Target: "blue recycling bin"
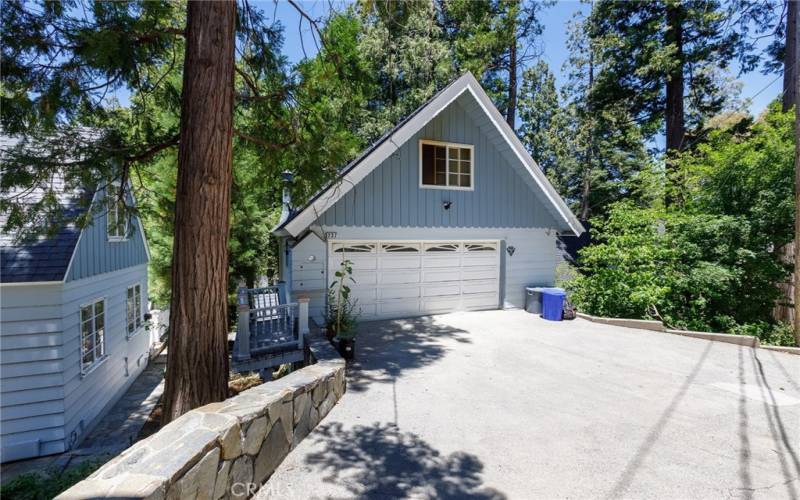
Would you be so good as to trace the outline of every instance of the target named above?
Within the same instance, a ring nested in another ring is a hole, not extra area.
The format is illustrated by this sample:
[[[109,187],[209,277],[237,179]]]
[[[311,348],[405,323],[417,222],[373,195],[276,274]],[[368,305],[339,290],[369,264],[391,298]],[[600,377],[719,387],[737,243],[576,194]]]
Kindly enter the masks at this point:
[[[563,306],[566,295],[565,289],[557,288],[546,288],[542,290],[542,317],[547,320],[556,321],[562,321]]]

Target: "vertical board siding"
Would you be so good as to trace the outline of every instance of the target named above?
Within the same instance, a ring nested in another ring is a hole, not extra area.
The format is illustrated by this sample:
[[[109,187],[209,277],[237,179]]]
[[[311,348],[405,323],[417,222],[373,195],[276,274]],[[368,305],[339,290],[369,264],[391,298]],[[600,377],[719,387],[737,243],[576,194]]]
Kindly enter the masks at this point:
[[[119,398],[147,364],[149,352],[149,336],[144,327],[129,339],[126,335],[127,321],[127,288],[137,283],[142,286],[142,303],[143,313],[147,313],[147,265],[140,265],[122,270],[110,275],[104,275],[65,284],[63,310],[64,343],[63,347],[65,408],[65,433],[79,442],[103,412]],[[80,306],[99,298],[105,298],[105,349],[107,359],[86,375],[81,377],[80,366]]]
[[[464,106],[473,106],[472,97],[462,95],[431,121],[320,216],[321,225],[354,226],[431,227],[478,227],[563,228],[564,224],[556,217],[552,206],[483,112],[474,108],[469,113]],[[423,139],[474,145],[473,191],[419,188],[419,142]],[[444,210],[441,205],[445,201],[454,202],[450,210]]]
[[[95,215],[93,224],[83,229],[81,236],[75,250],[71,266],[67,272],[66,281],[73,281],[109,272],[113,272],[148,262],[147,252],[143,235],[141,222],[138,217],[132,216],[129,223],[130,227],[130,235],[126,240],[117,242],[109,241],[107,234],[107,215],[104,210]],[[104,195],[101,191],[96,197],[96,201],[104,199]]]
[[[63,379],[61,373],[63,367],[61,303],[63,284],[48,285],[20,285],[0,287],[0,361],[2,365],[2,376],[0,380],[0,447],[4,461],[26,458],[47,449],[51,453],[64,451],[64,402]]]

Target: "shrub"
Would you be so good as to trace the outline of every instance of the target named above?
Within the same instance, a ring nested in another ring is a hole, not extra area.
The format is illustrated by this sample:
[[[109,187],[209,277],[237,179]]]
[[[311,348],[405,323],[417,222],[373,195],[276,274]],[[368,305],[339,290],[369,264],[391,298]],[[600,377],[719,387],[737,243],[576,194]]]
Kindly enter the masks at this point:
[[[785,277],[787,270],[761,238],[753,234],[747,219],[735,216],[682,213],[671,213],[661,209],[635,207],[628,202],[612,206],[607,219],[593,221],[594,238],[599,242],[580,251],[580,275],[566,284],[572,294],[573,300],[583,311],[601,316],[660,319],[672,327],[708,331],[735,331],[743,325],[761,323],[771,326],[771,310],[779,292],[774,284]]]

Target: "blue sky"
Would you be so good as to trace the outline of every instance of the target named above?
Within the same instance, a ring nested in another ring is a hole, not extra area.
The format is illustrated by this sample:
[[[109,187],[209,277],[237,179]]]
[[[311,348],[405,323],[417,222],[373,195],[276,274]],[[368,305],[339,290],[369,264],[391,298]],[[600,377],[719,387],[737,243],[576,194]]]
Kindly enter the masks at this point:
[[[562,66],[568,56],[566,44],[567,39],[566,24],[580,8],[586,13],[589,5],[576,1],[559,1],[553,6],[544,10],[541,17],[545,28],[543,36],[544,48],[543,58],[555,74],[559,85],[563,82]],[[311,56],[316,50],[309,25],[306,21],[300,25],[300,15],[288,2],[280,1],[276,4],[271,1],[262,1],[253,3],[264,9],[266,14],[271,18],[274,13],[285,29],[285,39],[284,52],[291,62],[296,62],[303,57],[301,37],[307,54]],[[748,98],[758,94],[749,105],[750,112],[757,116],[781,91],[782,79],[774,74],[762,75],[758,70],[739,77],[743,85],[741,97]],[[311,17],[324,19],[329,11],[329,4],[338,9],[346,5],[346,0],[312,0],[298,2]],[[770,40],[764,40],[765,45]],[[733,71],[739,71],[734,66]]]

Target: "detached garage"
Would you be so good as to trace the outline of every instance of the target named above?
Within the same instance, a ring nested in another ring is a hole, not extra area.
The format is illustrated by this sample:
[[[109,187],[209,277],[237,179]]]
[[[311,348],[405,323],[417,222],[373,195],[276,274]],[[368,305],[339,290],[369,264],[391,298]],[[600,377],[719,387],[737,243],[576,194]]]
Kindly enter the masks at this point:
[[[557,241],[560,233],[580,235],[584,228],[566,206],[472,75],[467,73],[445,88],[344,168],[338,181],[315,195],[306,206],[298,210],[291,208],[288,185],[283,217],[275,231],[281,246],[281,275],[291,296],[311,296],[311,316],[321,322],[327,286],[344,259],[353,264],[352,296],[358,300],[362,320],[393,318],[455,311],[523,307],[525,285],[531,283],[546,285],[553,283],[556,265],[562,260]]]

